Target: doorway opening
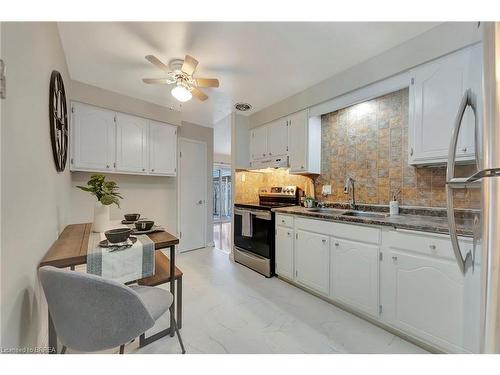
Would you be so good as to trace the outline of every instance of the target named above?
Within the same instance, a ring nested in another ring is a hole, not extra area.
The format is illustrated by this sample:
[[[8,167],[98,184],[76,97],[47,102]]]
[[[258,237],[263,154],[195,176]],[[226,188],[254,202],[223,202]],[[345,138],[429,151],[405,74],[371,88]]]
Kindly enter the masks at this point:
[[[232,191],[231,170],[230,166],[226,165],[215,164],[213,170],[213,208],[214,230],[214,239],[215,247],[225,252],[230,252],[231,247],[230,243],[231,233],[232,201]]]

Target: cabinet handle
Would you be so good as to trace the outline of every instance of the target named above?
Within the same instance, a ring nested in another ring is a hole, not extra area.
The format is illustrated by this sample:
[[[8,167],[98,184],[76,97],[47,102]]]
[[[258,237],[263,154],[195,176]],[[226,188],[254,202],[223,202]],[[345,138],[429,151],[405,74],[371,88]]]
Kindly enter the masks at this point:
[[[467,147],[463,147],[465,148],[462,148],[462,152],[467,152]]]
[[[336,241],[335,246],[338,247],[339,245],[338,241],[337,243]]]
[[[265,158],[266,154],[265,153],[262,154]]]
[[[270,157],[272,154],[273,153],[269,153]]]
[[[392,256],[392,259],[395,263],[398,259],[398,257],[396,256]]]
[[[283,219],[280,221],[283,223],[285,223],[285,220]]]
[[[325,244],[327,240],[326,239],[322,239],[323,244]]]
[[[116,162],[114,162],[113,165],[114,168],[116,168]]]
[[[107,165],[106,168],[109,169],[110,167],[110,165]]]
[[[156,170],[152,169],[150,170],[153,172]]]
[[[301,166],[301,169],[304,169],[304,166]]]
[[[430,246],[429,244],[429,248],[432,250],[435,250],[436,249],[436,245],[432,244]]]
[[[289,232],[287,232],[287,235],[290,236],[292,234]]]
[[[145,168],[142,168],[142,171],[145,171]]]
[[[413,156],[414,150],[413,152],[413,148],[410,148],[410,156]]]

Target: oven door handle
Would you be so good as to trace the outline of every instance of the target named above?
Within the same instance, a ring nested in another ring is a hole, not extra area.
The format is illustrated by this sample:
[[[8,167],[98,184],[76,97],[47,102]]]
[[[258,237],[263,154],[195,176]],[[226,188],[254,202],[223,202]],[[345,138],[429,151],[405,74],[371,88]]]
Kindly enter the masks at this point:
[[[262,211],[246,209],[234,209],[234,214],[237,215],[241,215],[245,213],[245,212],[249,212],[257,218],[259,219],[266,220],[270,221],[272,218],[271,212],[267,211]]]

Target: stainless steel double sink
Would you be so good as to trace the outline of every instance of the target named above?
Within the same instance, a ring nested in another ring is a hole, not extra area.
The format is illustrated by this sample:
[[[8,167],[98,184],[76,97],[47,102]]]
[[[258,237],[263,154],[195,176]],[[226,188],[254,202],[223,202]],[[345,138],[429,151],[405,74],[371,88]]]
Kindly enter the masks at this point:
[[[306,209],[310,212],[315,212],[333,215],[338,216],[357,217],[364,218],[376,218],[381,219],[386,218],[390,215],[387,213],[375,212],[371,212],[355,210],[349,210],[347,211],[339,209],[315,207],[316,208],[312,208]]]

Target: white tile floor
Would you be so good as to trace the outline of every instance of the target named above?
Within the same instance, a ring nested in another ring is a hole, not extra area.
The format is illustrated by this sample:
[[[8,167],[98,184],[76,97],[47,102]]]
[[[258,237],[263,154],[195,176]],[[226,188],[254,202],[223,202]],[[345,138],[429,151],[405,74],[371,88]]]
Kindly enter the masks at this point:
[[[229,260],[228,255],[214,248],[207,248],[178,255],[177,263],[184,273],[184,309],[182,335],[188,353],[374,353],[426,353],[424,350],[394,335],[276,278],[267,279],[252,271]],[[126,353],[181,353],[177,338],[166,337],[140,349],[136,341],[126,346]],[[152,331],[168,326],[168,313],[158,321],[156,326]]]

